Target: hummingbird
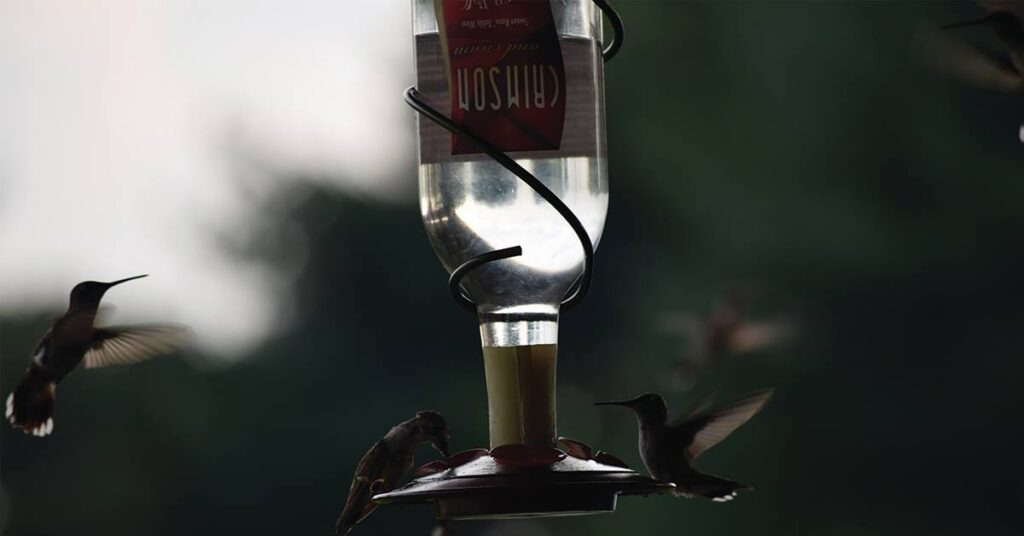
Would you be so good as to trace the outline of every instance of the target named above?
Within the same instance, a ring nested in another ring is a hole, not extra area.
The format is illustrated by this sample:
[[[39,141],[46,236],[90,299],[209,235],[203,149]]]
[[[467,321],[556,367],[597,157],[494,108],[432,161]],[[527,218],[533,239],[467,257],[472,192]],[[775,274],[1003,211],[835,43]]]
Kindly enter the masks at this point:
[[[784,342],[794,334],[795,328],[792,321],[784,319],[754,320],[750,319],[749,300],[744,293],[735,292],[716,303],[710,313],[703,317],[686,313],[667,316],[664,324],[668,330],[685,333],[687,345],[686,354],[673,367],[674,376],[684,386],[691,386],[700,372],[732,355],[747,353]]]
[[[988,11],[987,15],[978,19],[941,26],[938,30],[931,26],[922,27],[918,37],[926,62],[937,71],[982,88],[1006,92],[1024,92],[1024,3],[998,0],[978,0],[979,4]],[[972,47],[957,39],[947,35],[942,31],[976,25],[987,26],[1003,45],[1003,51],[988,53]],[[1024,142],[1024,122],[1018,132],[1021,142]]]
[[[688,497],[701,496],[717,502],[731,501],[739,491],[752,490],[749,486],[733,481],[699,472],[690,465],[698,456],[723,440],[760,411],[771,397],[773,390],[768,388],[711,411],[709,402],[703,403],[687,417],[670,423],[668,419],[668,410],[666,402],[660,395],[653,393],[643,394],[631,400],[595,403],[598,405],[618,405],[632,409],[639,423],[639,446],[641,457],[652,478],[675,484],[674,495]]]
[[[111,282],[86,281],[78,284],[71,290],[68,310],[57,319],[36,345],[25,375],[16,388],[6,399],[6,417],[13,426],[37,437],[47,436],[53,431],[56,386],[82,362],[89,368],[135,363],[157,355],[172,352],[183,340],[189,331],[187,327],[176,325],[146,325],[98,327],[94,326],[101,299],[112,286],[147,276],[140,275]]]
[[[447,423],[440,413],[428,410],[418,412],[414,417],[395,426],[366,452],[357,465],[343,511],[337,520],[335,534],[339,536],[346,534],[360,521],[372,512],[376,505],[372,501],[373,495],[393,490],[412,467],[416,446],[427,441],[444,456],[449,458]]]

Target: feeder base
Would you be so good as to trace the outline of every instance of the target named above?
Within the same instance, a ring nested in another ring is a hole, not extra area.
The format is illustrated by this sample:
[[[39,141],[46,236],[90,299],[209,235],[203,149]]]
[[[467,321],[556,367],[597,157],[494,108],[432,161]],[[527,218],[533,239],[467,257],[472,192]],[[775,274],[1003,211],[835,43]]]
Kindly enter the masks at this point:
[[[483,456],[471,462],[433,475],[417,479],[399,489],[374,496],[373,500],[381,504],[434,502],[438,519],[488,519],[582,515],[614,511],[618,495],[642,495],[659,494],[671,491],[674,485],[647,478],[629,469],[571,457],[567,457],[551,465],[538,468],[511,468],[499,464],[490,456]]]

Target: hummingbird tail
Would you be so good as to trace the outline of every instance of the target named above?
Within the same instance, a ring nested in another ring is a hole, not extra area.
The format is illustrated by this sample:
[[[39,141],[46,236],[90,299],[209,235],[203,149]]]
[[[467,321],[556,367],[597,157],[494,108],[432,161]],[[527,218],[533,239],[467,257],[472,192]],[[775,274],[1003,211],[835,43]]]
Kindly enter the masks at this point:
[[[360,508],[359,505],[348,504],[336,523],[335,532],[336,536],[343,536],[348,534],[354,526],[358,523],[376,507],[371,503]],[[352,508],[353,505],[357,508]]]
[[[54,424],[53,420],[56,384],[45,374],[32,366],[14,392],[10,394],[6,400],[6,408],[5,415],[13,427],[20,428],[25,432],[40,437],[48,435],[52,432]]]
[[[335,531],[335,536],[346,536],[352,529],[359,520],[357,519],[353,519],[351,515],[347,515],[343,513],[336,522]]]
[[[700,496],[710,499],[715,502],[727,502],[733,500],[740,491],[749,491],[753,489],[752,487],[730,480],[694,471],[694,474],[691,482],[687,482],[685,486],[681,489],[677,487],[676,495],[695,496]]]
[[[348,534],[354,526],[375,509],[376,504],[371,502],[377,482],[370,482],[364,478],[357,477],[352,484],[346,504],[336,523],[335,532],[336,536],[343,536]]]

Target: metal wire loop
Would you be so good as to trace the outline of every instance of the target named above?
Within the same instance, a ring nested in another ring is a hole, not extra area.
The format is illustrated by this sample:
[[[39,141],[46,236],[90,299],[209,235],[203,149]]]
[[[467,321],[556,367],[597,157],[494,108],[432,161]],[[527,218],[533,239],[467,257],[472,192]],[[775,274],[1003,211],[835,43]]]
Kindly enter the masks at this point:
[[[485,253],[474,257],[462,264],[453,271],[449,279],[449,290],[464,307],[468,307],[475,310],[475,306],[465,293],[460,285],[461,281],[465,274],[479,266],[487,263],[517,256],[522,254],[522,246],[515,246],[513,247],[500,249]]]
[[[593,0],[594,2],[603,13],[608,20],[613,30],[613,36],[611,41],[604,50],[602,54],[605,63],[611,60],[619,51],[622,45],[624,34],[624,26],[621,18],[606,0]]]
[[[594,247],[582,223],[563,201],[538,179],[505,153],[474,132],[455,122],[423,101],[414,85],[405,91],[405,101],[414,109],[450,132],[468,139],[478,146],[489,156],[528,185],[557,211],[570,226],[580,241],[584,254],[584,268],[567,293],[569,297],[562,300],[561,309],[566,310],[580,303],[589,290],[592,277]],[[484,264],[521,255],[522,247],[516,246],[485,253],[471,258],[453,270],[449,279],[449,290],[457,303],[471,312],[476,312],[476,306],[461,286],[462,279],[472,270]],[[621,47],[624,31],[622,20],[606,0],[592,0],[608,19],[613,31],[613,39],[601,53],[605,63],[615,56]]]

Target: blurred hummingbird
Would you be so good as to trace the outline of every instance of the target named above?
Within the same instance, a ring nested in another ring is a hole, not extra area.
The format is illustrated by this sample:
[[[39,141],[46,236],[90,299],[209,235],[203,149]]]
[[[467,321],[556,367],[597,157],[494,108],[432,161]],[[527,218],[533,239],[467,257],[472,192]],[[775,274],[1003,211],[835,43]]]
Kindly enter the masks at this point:
[[[95,327],[94,323],[102,297],[113,286],[146,276],[142,275],[107,283],[91,281],[81,282],[71,290],[69,308],[48,330],[35,347],[25,376],[6,400],[6,417],[13,426],[33,435],[41,437],[52,433],[56,386],[84,360],[85,368],[134,363],[160,354],[172,352],[183,340],[188,332],[188,327],[172,325],[150,325]]]
[[[345,506],[337,521],[335,532],[338,536],[348,534],[352,527],[369,514],[376,507],[371,498],[376,494],[391,491],[400,483],[404,475],[412,468],[415,450],[420,443],[429,442],[445,457],[449,457],[447,424],[442,415],[435,411],[420,411],[414,417],[395,426],[380,440],[375,443],[359,462],[355,471]]]
[[[675,484],[674,495],[687,497],[700,496],[719,502],[731,501],[738,492],[753,489],[737,482],[699,472],[691,466],[691,462],[704,452],[720,442],[759,412],[771,397],[773,390],[760,391],[713,411],[709,410],[709,402],[702,404],[684,419],[669,423],[666,401],[658,394],[648,393],[631,400],[595,403],[599,405],[616,405],[628,407],[633,410],[639,423],[639,445],[641,457],[651,476],[658,480]]]
[[[664,325],[668,330],[681,332],[686,336],[687,348],[686,354],[675,364],[673,371],[676,378],[685,387],[691,386],[701,371],[732,355],[745,353],[782,343],[791,337],[795,331],[794,323],[788,319],[751,320],[748,296],[739,292],[734,292],[715,304],[710,313],[703,318],[691,313],[674,314],[665,318]]]
[[[925,59],[933,69],[979,87],[1006,92],[1021,92],[1024,88],[1024,2],[992,0],[978,0],[979,4],[988,11],[987,16],[974,20],[944,25],[939,29],[944,30],[976,25],[988,26],[1002,44],[1005,50],[997,53],[985,53],[928,25],[919,32],[919,42],[922,47]],[[1024,124],[1020,124],[1019,138],[1024,142]]]

